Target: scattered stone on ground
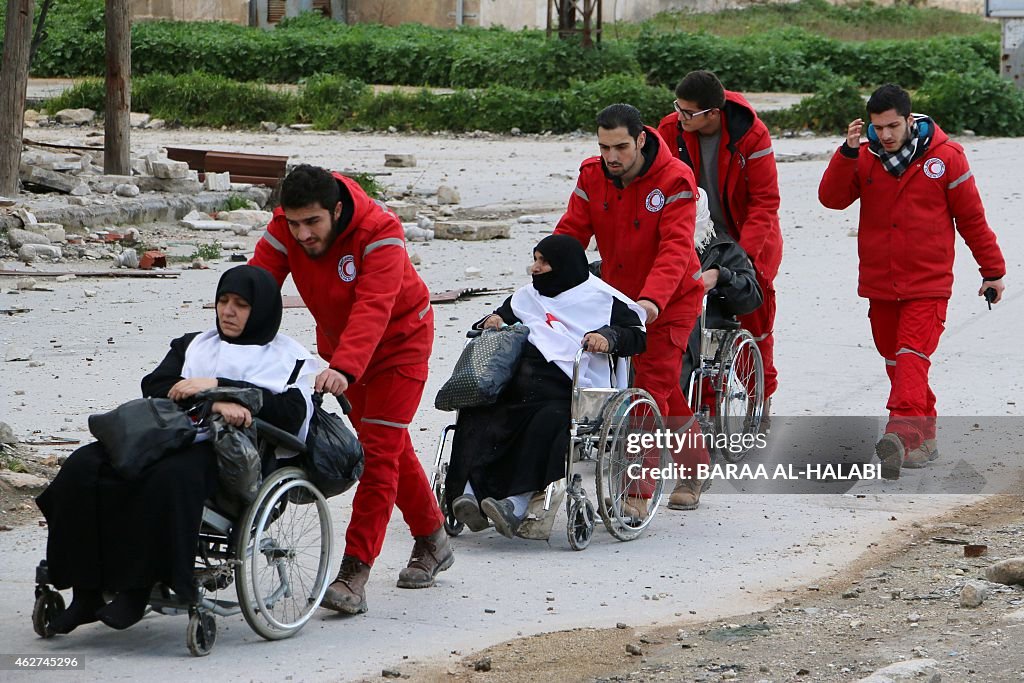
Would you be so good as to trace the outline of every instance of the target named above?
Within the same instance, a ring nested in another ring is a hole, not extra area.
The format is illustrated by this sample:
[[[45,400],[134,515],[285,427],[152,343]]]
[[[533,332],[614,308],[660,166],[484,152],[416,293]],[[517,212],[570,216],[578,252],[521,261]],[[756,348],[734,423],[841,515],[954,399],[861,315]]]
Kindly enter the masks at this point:
[[[989,599],[975,609],[960,607],[962,587],[975,581],[985,586],[984,575],[997,566],[999,576],[1024,558],[1014,556],[1024,542],[1024,521],[1021,496],[1000,495],[917,528],[913,535],[871,552],[856,565],[821,583],[780,593],[776,606],[765,611],[712,622],[689,622],[635,631],[622,622],[607,630],[581,628],[508,641],[462,657],[462,667],[423,665],[422,671],[405,671],[411,678],[432,683],[512,683],[523,679],[639,683],[710,683],[728,679],[749,682],[813,681],[817,683],[937,683],[941,681],[1016,681],[1024,667],[1024,653],[1017,646],[1017,629],[1024,628],[1024,586],[988,588]],[[974,542],[987,543],[994,558],[963,558],[961,545],[932,542],[931,537],[944,535],[953,523]],[[492,660],[492,670],[483,676],[474,670],[473,663],[484,658]],[[863,589],[856,602],[841,597],[843,593]],[[586,657],[565,657],[568,652],[586,653]],[[661,644],[641,648],[646,641]]]
[[[400,167],[398,168],[412,167],[416,167],[416,159],[414,154],[385,154],[384,166],[389,167]]]

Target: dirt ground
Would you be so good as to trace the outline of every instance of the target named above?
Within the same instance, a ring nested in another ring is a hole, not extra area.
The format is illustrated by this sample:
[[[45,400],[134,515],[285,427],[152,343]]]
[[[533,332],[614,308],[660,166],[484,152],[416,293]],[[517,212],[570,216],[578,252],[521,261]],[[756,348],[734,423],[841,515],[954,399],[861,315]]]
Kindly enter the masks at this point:
[[[650,683],[675,681],[808,682],[834,683],[858,680],[887,665],[903,660],[932,659],[942,681],[1016,681],[1024,679],[1024,652],[1016,645],[1024,631],[1024,587],[989,584],[987,600],[976,609],[960,608],[960,590],[969,579],[984,580],[984,569],[998,560],[1019,555],[1024,535],[1024,496],[1000,494],[976,505],[957,509],[928,524],[914,523],[912,534],[895,536],[873,548],[834,579],[776,595],[776,608],[715,621],[696,621],[680,613],[678,623],[651,628],[637,628],[644,619],[640,612],[636,624],[620,623],[616,629],[576,629],[505,642],[475,653],[453,652],[447,666],[392,667],[390,673],[423,682],[510,683],[526,680]],[[965,559],[962,541],[989,546],[985,556]]]

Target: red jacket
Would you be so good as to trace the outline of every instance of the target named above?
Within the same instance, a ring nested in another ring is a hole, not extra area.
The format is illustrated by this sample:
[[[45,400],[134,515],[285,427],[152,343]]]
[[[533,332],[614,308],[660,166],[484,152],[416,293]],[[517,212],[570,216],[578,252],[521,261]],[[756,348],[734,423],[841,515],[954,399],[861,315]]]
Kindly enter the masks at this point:
[[[819,200],[827,208],[844,209],[861,198],[858,236],[859,270],[858,295],[869,299],[896,300],[937,297],[949,298],[952,292],[955,230],[963,236],[980,267],[983,278],[995,279],[1005,275],[1005,264],[994,233],[987,224],[982,203],[963,149],[936,126],[929,148],[898,178],[887,172],[865,142],[852,158],[844,155],[842,146],[833,156],[819,185]]]
[[[282,209],[277,209],[250,262],[271,272],[280,285],[291,274],[299,293],[315,319],[318,351],[331,367],[357,380],[367,373],[401,365],[422,367],[411,369],[421,380],[426,378],[426,366],[433,342],[433,317],[427,287],[413,268],[405,248],[403,225],[395,215],[367,195],[355,181],[336,173],[335,177],[354,202],[354,212],[350,221],[326,253],[317,259],[309,258],[290,232]]]
[[[742,94],[726,90],[726,104],[722,109],[722,134],[718,164],[719,191],[730,234],[749,255],[762,279],[767,282],[772,282],[780,267],[783,245],[778,213],[780,201],[776,163],[768,130]],[[658,133],[673,148],[678,157],[699,175],[701,161],[698,133],[684,133],[674,112],[659,122]]]
[[[556,226],[555,234],[570,234],[586,247],[592,235],[596,237],[602,260],[602,279],[634,300],[647,299],[658,305],[660,313],[656,324],[692,319],[695,297],[699,299],[703,292],[700,263],[694,247],[695,199],[696,183],[690,169],[676,159],[654,130],[648,127],[644,151],[646,169],[626,187],[620,188],[617,181],[606,175],[601,157],[594,157],[582,162],[577,186],[570,199],[567,211]]]

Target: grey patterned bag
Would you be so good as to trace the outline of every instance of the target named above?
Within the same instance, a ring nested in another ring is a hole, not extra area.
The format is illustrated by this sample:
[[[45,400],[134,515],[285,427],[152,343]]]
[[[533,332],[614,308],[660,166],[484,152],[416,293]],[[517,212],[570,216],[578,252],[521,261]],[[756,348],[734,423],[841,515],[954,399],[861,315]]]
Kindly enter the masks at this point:
[[[519,361],[528,338],[529,328],[520,324],[498,330],[485,330],[477,337],[470,340],[464,348],[451,376],[435,397],[435,407],[440,410],[450,411],[460,409],[494,404],[518,368]]]

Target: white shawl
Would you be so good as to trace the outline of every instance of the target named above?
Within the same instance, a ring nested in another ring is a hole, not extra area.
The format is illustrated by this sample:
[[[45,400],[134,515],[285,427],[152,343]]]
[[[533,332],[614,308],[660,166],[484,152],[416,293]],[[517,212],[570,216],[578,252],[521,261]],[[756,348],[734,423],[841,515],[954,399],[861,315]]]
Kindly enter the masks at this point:
[[[221,378],[247,382],[279,395],[292,387],[299,389],[306,403],[306,416],[298,435],[300,439],[305,440],[313,410],[312,401],[313,378],[317,372],[316,360],[299,342],[283,334],[277,334],[272,341],[264,345],[250,345],[232,344],[222,340],[216,328],[196,336],[186,349],[182,377],[187,379],[200,377]],[[288,383],[299,359],[305,361],[294,382]]]
[[[588,280],[553,297],[542,296],[532,285],[523,286],[512,295],[511,304],[513,312],[530,330],[528,339],[548,361],[553,362],[572,379],[574,361],[585,334],[610,324],[613,300],[619,299],[638,315],[642,325],[647,315],[639,305],[595,276],[591,274]],[[612,386],[606,357],[587,353],[581,358],[579,386],[583,388]],[[616,386],[626,388],[628,380],[624,373],[625,363],[621,362],[616,371]]]

